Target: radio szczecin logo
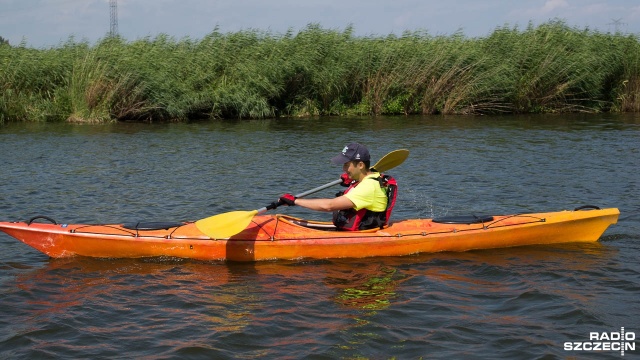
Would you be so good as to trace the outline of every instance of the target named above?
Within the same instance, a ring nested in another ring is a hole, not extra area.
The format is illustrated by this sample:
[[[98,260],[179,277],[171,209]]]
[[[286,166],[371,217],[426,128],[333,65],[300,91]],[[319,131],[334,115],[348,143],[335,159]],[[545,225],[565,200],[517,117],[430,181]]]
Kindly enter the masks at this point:
[[[620,351],[622,357],[625,355],[625,351],[635,351],[635,332],[626,332],[623,326],[619,332],[589,332],[589,341],[573,342],[564,342],[564,350],[569,351]]]

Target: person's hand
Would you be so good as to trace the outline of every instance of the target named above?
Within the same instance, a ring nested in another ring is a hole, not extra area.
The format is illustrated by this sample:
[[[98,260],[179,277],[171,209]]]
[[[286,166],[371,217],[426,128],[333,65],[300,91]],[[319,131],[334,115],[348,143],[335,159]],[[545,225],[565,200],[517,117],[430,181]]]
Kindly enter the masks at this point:
[[[295,206],[295,200],[297,199],[294,195],[287,193],[280,197],[278,202],[283,205],[291,206]]]
[[[347,173],[345,173],[341,175],[341,180],[343,181],[339,184],[344,187],[349,187],[352,183],[354,180],[351,179]]]

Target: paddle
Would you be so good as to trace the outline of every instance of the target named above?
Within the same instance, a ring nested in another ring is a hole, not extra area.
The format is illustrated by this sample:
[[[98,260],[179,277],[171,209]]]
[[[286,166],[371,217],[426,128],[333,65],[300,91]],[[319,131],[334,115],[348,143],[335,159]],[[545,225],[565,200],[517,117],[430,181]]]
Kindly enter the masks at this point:
[[[269,210],[276,209],[279,205],[275,202],[267,206],[256,210],[248,211],[236,211],[219,214],[196,221],[195,224],[198,229],[211,238],[227,238],[240,232],[246,228],[250,223],[254,216],[264,213]],[[375,164],[370,169],[379,172],[384,172],[402,164],[409,155],[409,151],[405,149],[399,149],[391,152],[384,156]],[[296,195],[299,198],[309,195],[338,184],[342,182],[342,178]]]

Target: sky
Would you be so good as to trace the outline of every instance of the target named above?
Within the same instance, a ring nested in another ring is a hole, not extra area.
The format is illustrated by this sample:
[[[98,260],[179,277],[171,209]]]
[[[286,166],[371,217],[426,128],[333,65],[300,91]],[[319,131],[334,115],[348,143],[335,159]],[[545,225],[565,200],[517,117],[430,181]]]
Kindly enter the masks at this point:
[[[165,34],[179,40],[183,38],[200,39],[216,29],[222,33],[253,29],[280,34],[304,29],[308,24],[317,24],[326,29],[342,30],[351,25],[356,36],[385,36],[391,34],[401,35],[405,31],[425,31],[432,35],[448,35],[459,32],[469,37],[485,37],[498,27],[507,26],[525,29],[529,23],[536,25],[561,18],[568,26],[605,32],[620,32],[640,35],[640,0],[117,0],[118,34],[128,41]],[[42,48],[57,47],[72,38],[76,41],[86,41],[93,44],[106,36],[110,29],[110,11],[109,0],[0,0],[0,36],[13,45],[24,43],[27,47]]]

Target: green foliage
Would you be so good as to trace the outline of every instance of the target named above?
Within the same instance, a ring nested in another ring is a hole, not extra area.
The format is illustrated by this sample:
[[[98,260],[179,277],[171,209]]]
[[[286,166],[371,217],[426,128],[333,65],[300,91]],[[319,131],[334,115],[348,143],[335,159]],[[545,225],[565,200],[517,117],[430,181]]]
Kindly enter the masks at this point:
[[[486,51],[497,54],[505,74],[503,85],[507,92],[503,95],[512,112],[525,113],[567,111],[597,111],[600,107],[603,76],[610,70],[605,60],[607,53],[601,51],[602,42],[601,35],[567,28],[562,22],[551,22],[535,28],[531,26],[522,33],[514,29],[501,28],[495,31],[485,42]]]
[[[105,60],[98,59],[96,51],[90,51],[81,59],[77,59],[73,66],[67,90],[67,100],[71,113],[67,121],[76,122],[108,122],[113,120],[139,117],[144,115],[150,109],[146,104],[142,82],[129,73],[125,72],[115,72]]]
[[[432,36],[422,31],[386,36],[355,37],[351,26],[342,31],[324,29],[314,23],[299,31],[276,34],[255,30],[221,33],[216,29],[200,40],[176,39],[165,35],[128,42],[118,37],[107,37],[94,45],[70,40],[56,48],[38,49],[9,45],[0,40],[0,121],[59,121],[102,122],[131,120],[142,121],[182,121],[201,118],[261,118],[283,116],[410,114],[457,114],[628,111],[640,111],[640,42],[636,36],[595,32],[568,27],[563,22],[555,20],[536,27],[530,25],[525,29],[501,27],[485,38],[468,39],[459,33],[448,36]]]

